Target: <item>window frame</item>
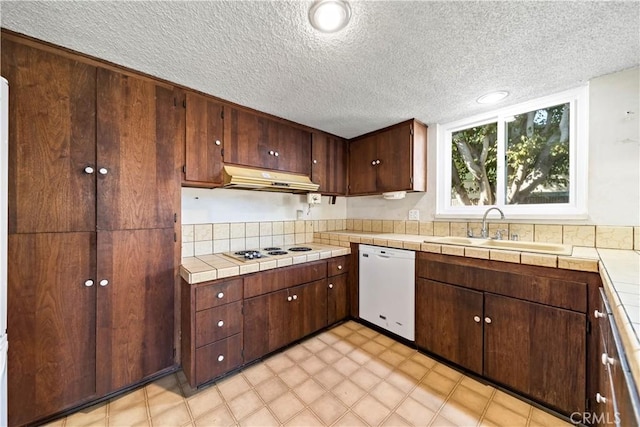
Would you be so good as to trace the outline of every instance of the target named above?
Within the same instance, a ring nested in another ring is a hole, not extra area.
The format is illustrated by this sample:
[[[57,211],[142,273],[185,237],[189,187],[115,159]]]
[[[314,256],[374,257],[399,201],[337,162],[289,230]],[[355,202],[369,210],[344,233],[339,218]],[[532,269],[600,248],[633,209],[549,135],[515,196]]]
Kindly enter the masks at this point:
[[[588,85],[580,87],[495,110],[441,125],[437,124],[437,153],[436,218],[480,218],[490,205],[472,206],[451,206],[451,166],[452,146],[451,139],[454,132],[490,123],[497,123],[497,163],[496,202],[493,206],[499,207],[508,219],[584,219],[588,218],[587,205],[588,179],[588,124],[589,112]],[[510,205],[505,203],[506,183],[506,144],[505,140],[506,118],[536,110],[566,103],[570,103],[569,172],[569,203],[562,203]]]

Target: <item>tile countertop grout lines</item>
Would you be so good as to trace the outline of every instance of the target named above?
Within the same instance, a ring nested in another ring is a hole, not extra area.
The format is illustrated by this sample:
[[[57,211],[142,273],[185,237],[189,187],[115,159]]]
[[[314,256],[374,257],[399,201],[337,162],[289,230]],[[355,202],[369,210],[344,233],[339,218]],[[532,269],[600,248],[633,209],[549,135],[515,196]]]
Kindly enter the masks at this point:
[[[603,282],[603,287],[612,308],[614,318],[620,331],[632,374],[636,384],[640,384],[640,267],[640,251],[617,249],[608,249],[574,246],[570,256],[540,254],[523,251],[514,251],[474,248],[429,242],[432,237],[419,235],[349,231],[314,232],[314,243],[306,245],[315,249],[305,255],[289,255],[273,257],[267,260],[257,260],[246,262],[234,260],[220,254],[207,255],[183,258],[180,273],[184,280],[191,284],[255,272],[287,265],[295,264],[350,254],[350,243],[360,243],[401,248],[411,250],[487,259],[500,261],[591,272],[599,272]],[[631,304],[633,296],[638,296],[638,304]]]

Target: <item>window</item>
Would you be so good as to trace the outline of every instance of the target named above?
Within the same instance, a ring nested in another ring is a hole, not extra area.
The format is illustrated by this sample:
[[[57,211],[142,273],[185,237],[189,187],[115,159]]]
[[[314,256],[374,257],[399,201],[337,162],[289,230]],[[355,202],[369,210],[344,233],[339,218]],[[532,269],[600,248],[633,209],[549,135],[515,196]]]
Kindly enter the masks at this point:
[[[479,216],[490,206],[499,206],[508,217],[538,219],[563,217],[568,218],[586,218],[588,87],[576,89],[495,111],[468,119],[438,126],[438,162],[437,217],[468,217]]]

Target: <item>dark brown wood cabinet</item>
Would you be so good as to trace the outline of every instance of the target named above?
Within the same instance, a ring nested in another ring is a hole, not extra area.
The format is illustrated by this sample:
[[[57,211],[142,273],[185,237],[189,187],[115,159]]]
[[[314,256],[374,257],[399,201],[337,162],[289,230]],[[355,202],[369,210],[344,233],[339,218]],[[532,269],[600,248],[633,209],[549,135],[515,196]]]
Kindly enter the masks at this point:
[[[347,169],[348,145],[346,141],[340,138],[327,134],[319,132],[313,132],[312,137],[312,153],[311,180],[315,183],[319,184],[318,192],[328,195],[346,195],[347,189]]]
[[[310,176],[311,172],[311,133],[301,128],[295,127],[281,120],[243,109],[230,107],[225,109],[224,141],[225,145],[224,162],[253,167],[278,170]]]
[[[186,92],[185,97],[186,130],[184,156],[183,180],[182,185],[187,186],[206,187],[211,188],[221,186],[223,182],[224,117],[224,105],[214,100],[192,92]]]
[[[392,191],[426,191],[426,168],[427,126],[414,119],[355,138],[349,141],[349,195],[360,195],[373,194]]]
[[[590,361],[594,360],[588,332],[589,325],[586,313],[593,303],[589,298],[599,283],[599,278],[593,274],[517,265],[432,254],[419,253],[417,257],[416,310],[416,344],[424,349],[565,414],[586,411],[589,406],[587,393],[591,386],[588,380]]]
[[[327,282],[328,293],[327,291],[327,323],[330,325],[349,317],[349,289],[350,255],[328,259],[327,272],[328,277]]]
[[[243,278],[224,279],[193,285],[182,281],[181,290],[181,329],[182,335],[181,346],[182,364],[185,375],[193,387],[199,386],[217,377],[242,365],[243,335]]]
[[[66,233],[25,233],[9,235],[8,248],[8,331],[10,342],[8,366],[9,416],[9,425],[21,425],[38,418],[82,403],[97,395],[96,368],[96,295],[99,287],[95,284],[95,233],[88,232]]]
[[[244,362],[252,361],[288,344],[289,340],[288,326],[286,322],[289,303],[288,299],[289,295],[288,290],[283,290],[247,299],[244,303]]]
[[[589,414],[594,425],[603,426],[623,426],[640,425],[640,398],[638,387],[633,378],[626,355],[623,351],[622,342],[615,318],[610,307],[604,288],[600,288],[600,308],[593,313],[594,321],[600,325],[600,333],[598,337],[598,382],[593,396],[596,402],[594,410]]]
[[[586,388],[586,314],[487,293],[484,299],[484,375],[491,379],[564,411],[573,412],[585,408]]]
[[[482,320],[483,306],[483,293],[477,291],[425,279],[419,278],[416,285],[416,344],[421,347],[431,352],[439,355],[478,374],[483,374],[483,324]]]
[[[174,337],[173,301],[178,250],[174,238],[179,202],[179,166],[174,153],[185,124],[176,110],[173,87],[157,85],[154,81],[94,66],[49,47],[39,47],[2,35],[2,74],[10,83],[10,131],[9,228],[9,331],[12,341],[9,351],[9,424],[18,425],[33,422],[136,383],[174,365]]]

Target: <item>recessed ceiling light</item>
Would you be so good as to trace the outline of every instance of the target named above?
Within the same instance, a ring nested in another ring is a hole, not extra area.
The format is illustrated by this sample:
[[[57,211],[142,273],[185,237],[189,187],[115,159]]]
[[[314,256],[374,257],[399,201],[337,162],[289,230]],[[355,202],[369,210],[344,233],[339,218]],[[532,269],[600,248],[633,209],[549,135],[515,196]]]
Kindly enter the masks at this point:
[[[350,18],[351,12],[349,4],[343,0],[316,0],[311,7],[309,11],[309,19],[313,27],[322,32],[329,33],[338,31],[345,27],[348,23]]]
[[[495,91],[497,92],[492,92],[484,95],[480,97],[477,99],[477,103],[484,104],[489,104],[496,103],[502,100],[508,96],[510,92],[504,91]]]

